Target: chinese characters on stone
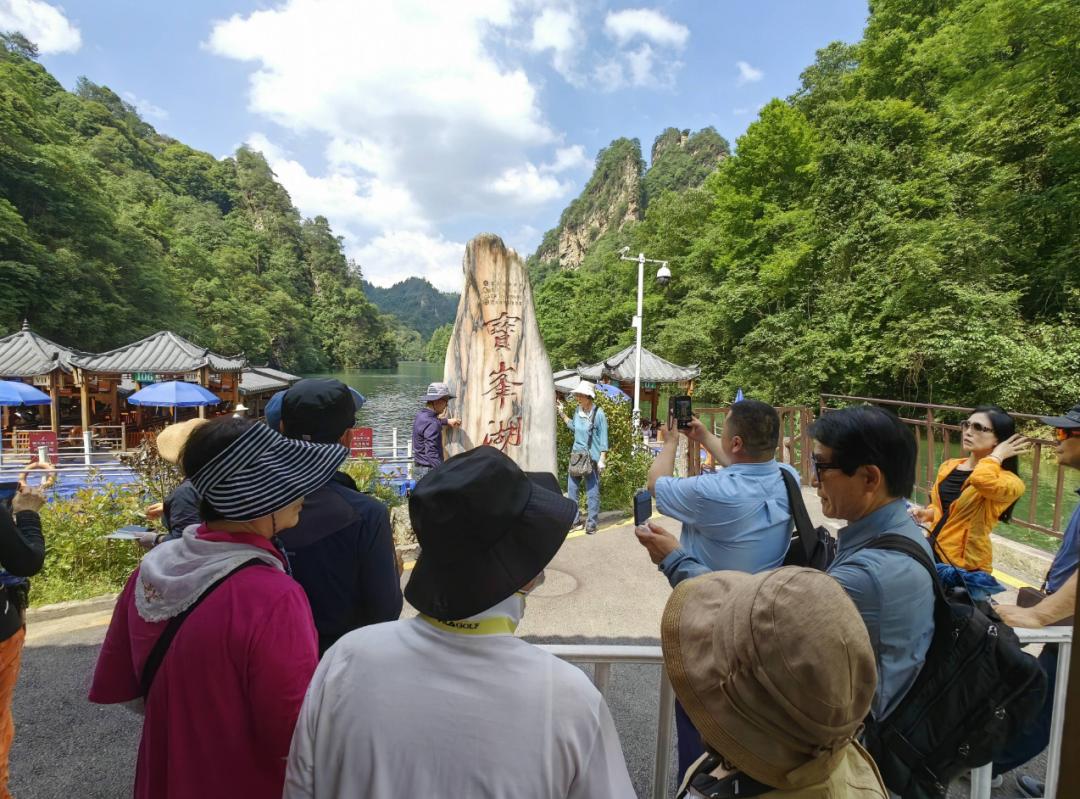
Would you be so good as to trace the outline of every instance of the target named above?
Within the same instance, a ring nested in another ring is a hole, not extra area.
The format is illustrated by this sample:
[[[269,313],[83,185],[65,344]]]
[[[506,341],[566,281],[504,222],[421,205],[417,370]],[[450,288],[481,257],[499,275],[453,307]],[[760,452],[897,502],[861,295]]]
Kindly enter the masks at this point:
[[[508,447],[522,444],[522,416],[518,409],[518,389],[524,383],[513,379],[517,371],[516,366],[508,366],[504,360],[500,359],[498,367],[489,374],[488,389],[483,393],[492,397],[494,418],[488,420],[489,430],[482,444],[495,447],[505,452]],[[517,332],[521,319],[505,312],[486,322],[485,329],[493,337],[495,350],[511,351],[511,337]],[[510,402],[510,416],[504,416],[508,398]]]

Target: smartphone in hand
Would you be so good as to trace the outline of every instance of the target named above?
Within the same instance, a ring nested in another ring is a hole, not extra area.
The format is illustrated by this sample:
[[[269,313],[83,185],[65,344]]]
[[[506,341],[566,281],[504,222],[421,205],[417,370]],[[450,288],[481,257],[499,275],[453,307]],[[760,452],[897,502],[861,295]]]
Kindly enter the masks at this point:
[[[688,429],[692,420],[692,400],[690,396],[686,395],[680,395],[671,397],[671,414],[675,419],[678,429]]]
[[[647,489],[642,489],[634,495],[634,520],[635,526],[643,525],[652,515],[652,499],[651,495]]]

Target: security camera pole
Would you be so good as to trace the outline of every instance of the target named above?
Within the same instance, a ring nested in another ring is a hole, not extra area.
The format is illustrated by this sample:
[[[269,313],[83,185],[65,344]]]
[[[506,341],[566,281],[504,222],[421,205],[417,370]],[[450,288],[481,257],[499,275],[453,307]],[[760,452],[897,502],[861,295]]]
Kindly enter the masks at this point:
[[[620,260],[636,261],[638,265],[637,298],[637,312],[632,321],[632,325],[636,330],[635,375],[632,422],[634,437],[635,442],[640,428],[640,390],[643,302],[643,279],[645,262],[661,264],[656,276],[658,282],[662,285],[666,285],[670,281],[671,273],[666,261],[646,258],[644,253],[640,253],[636,258],[627,256],[630,247],[624,247],[620,252]]]

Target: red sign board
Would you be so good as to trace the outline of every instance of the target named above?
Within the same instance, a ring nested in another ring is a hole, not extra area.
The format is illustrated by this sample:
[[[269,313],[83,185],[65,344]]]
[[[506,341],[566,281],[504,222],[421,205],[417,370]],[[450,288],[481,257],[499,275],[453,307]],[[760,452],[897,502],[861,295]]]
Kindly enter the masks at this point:
[[[58,442],[56,433],[49,431],[36,431],[28,433],[29,443],[29,447],[31,454],[31,463],[37,462],[38,458],[38,448],[47,446],[50,460],[54,464],[58,461]]]
[[[364,427],[350,429],[350,453],[352,457],[373,457],[373,428]]]

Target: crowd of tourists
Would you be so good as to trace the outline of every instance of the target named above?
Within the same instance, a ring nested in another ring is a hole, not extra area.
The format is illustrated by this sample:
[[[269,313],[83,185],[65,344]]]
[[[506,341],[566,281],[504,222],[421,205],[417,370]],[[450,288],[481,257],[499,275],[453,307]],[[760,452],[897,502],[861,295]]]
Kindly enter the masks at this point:
[[[610,710],[585,673],[513,634],[550,562],[581,517],[578,491],[585,484],[587,533],[596,530],[599,482],[607,454],[607,423],[587,381],[577,386],[578,409],[562,419],[574,434],[567,497],[552,474],[524,472],[497,448],[483,446],[446,459],[441,442],[450,390],[432,384],[414,430],[414,453],[425,469],[407,501],[420,552],[403,594],[419,615],[400,620],[403,599],[387,509],[341,471],[359,402],[338,380],[303,380],[276,398],[264,424],[233,416],[174,425],[158,438],[159,453],[179,466],[186,481],[157,509],[166,530],[141,541],[148,550],[117,601],[89,690],[92,703],[124,703],[143,717],[133,792],[138,797],[633,797],[635,793]],[[864,405],[824,413],[812,427],[811,477],[825,515],[843,524],[836,539],[809,524],[796,472],[775,460],[781,425],[773,407],[752,399],[734,403],[718,436],[695,419],[681,432],[672,423],[647,478],[659,512],[683,524],[678,539],[654,520],[636,528],[636,537],[673,588],[659,624],[665,667],[675,691],[681,797],[774,796],[919,796],[932,763],[898,755],[897,739],[918,731],[923,714],[944,724],[953,708],[938,686],[950,685],[946,659],[977,624],[1004,641],[1011,626],[1035,627],[1058,623],[1073,612],[1080,554],[1080,507],[1071,519],[1039,602],[1029,607],[993,604],[991,532],[1025,490],[1015,461],[1029,446],[1004,410],[981,406],[962,423],[965,457],[942,463],[927,507],[912,506],[918,448],[911,429],[890,412]],[[0,634],[0,784],[5,786],[11,699],[22,644],[26,578],[42,566],[41,492],[23,486],[0,518],[0,578],[5,601]],[[1002,703],[1007,741],[965,740],[964,746],[992,755],[995,774],[1013,770],[1041,752],[1048,741],[1057,653],[1047,645],[1037,659],[1003,645],[1001,657],[1014,657],[1010,699]],[[1059,462],[1080,470],[1080,406],[1043,422],[1057,430]],[[703,446],[723,469],[696,477],[673,476],[678,433]],[[1024,792],[1040,790],[1026,775],[1017,783]],[[951,615],[960,596],[972,610]],[[928,691],[936,691],[935,708],[923,708]]]

